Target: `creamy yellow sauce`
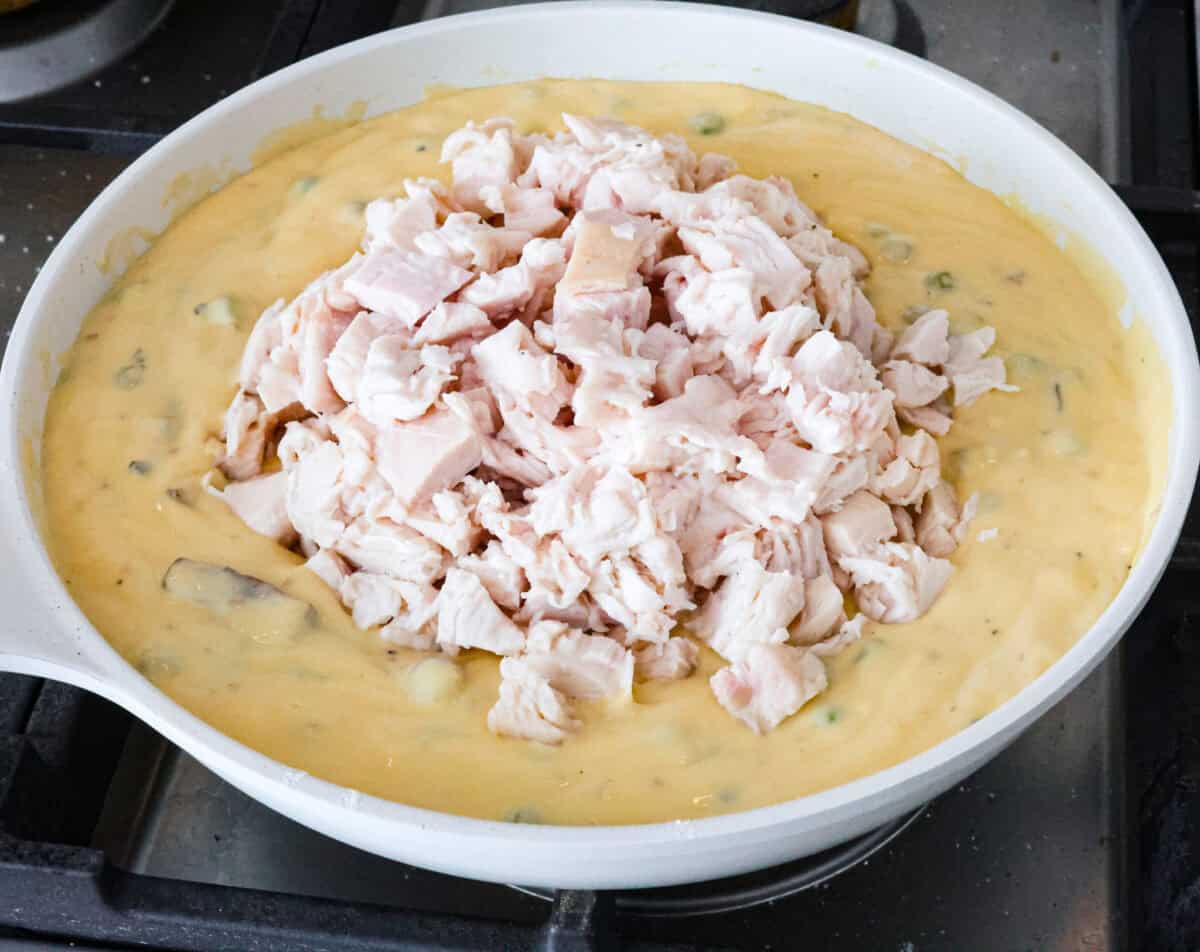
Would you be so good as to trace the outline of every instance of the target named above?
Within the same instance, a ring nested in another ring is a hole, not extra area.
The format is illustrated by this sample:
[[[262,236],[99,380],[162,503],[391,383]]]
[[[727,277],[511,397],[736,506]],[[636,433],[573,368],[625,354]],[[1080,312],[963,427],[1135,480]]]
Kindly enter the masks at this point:
[[[49,405],[44,442],[44,482],[53,558],[77,602],[116,648],[169,695],[220,730],[293,767],[381,797],[457,814],[568,824],[629,823],[711,815],[778,802],[857,778],[903,760],[956,732],[1012,696],[1065,652],[1117,592],[1137,552],[1152,505],[1152,458],[1138,424],[1146,412],[1140,355],[1102,295],[1043,233],[943,163],[846,116],[739,87],[551,80],[449,94],[336,132],[276,156],[189,210],[137,262],[87,319]],[[620,117],[657,133],[682,132],[697,151],[724,151],[750,175],[782,174],[840,236],[860,246],[874,264],[866,289],[884,324],[897,329],[916,307],[945,306],[959,331],[990,323],[1019,394],[990,394],[963,411],[941,446],[945,470],[962,495],[978,490],[983,501],[967,541],[952,558],[958,572],[931,612],[913,625],[877,626],[830,664],[831,688],[767,737],[757,737],[716,705],[706,681],[720,660],[706,651],[701,670],[686,682],[638,684],[632,700],[584,707],[585,728],[557,749],[490,735],[484,723],[499,684],[496,659],[471,652],[460,661],[465,677],[433,691],[410,671],[420,657],[356,629],[336,599],[291,553],[254,534],[199,485],[210,467],[246,335],[261,309],[349,257],[361,239],[363,202],[399,193],[404,177],[446,175],[436,162],[441,139],[469,119],[511,115],[524,131],[557,129],[561,111]],[[318,613],[215,611],[163,588],[164,574],[178,557],[228,565],[309,603]],[[698,112],[721,116],[724,130],[700,136],[687,121]]]

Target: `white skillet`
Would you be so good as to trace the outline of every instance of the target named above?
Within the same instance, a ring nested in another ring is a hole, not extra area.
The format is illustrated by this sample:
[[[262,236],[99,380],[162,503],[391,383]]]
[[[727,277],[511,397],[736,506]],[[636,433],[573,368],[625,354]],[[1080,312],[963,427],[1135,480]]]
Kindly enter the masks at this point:
[[[155,146],[112,183],[77,221],[47,261],[21,309],[0,370],[0,557],[0,668],[73,682],[121,704],[241,790],[309,827],[366,850],[412,864],[472,878],[562,888],[646,887],[701,880],[757,869],[822,850],[892,819],[950,787],[992,757],[1074,686],[1109,652],[1148,598],[1170,556],[1192,495],[1200,449],[1196,416],[1200,379],[1192,333],[1172,279],[1142,229],[1101,180],[1072,152],[1028,118],[965,80],[911,56],[848,34],[784,18],[705,5],[618,2],[530,5],[436,20],[360,40],[273,74],[210,108]],[[561,828],[467,819],[375,799],[298,772],[243,746],[201,722],[156,689],[113,651],[73,603],[48,560],[34,515],[40,504],[35,472],[44,410],[60,356],[71,344],[83,318],[112,281],[97,268],[111,238],[134,225],[159,231],[169,220],[161,199],[176,175],[205,165],[249,168],[249,155],[267,131],[307,119],[318,104],[331,116],[364,99],[373,115],[418,101],[428,84],[483,85],[545,76],[738,82],[844,111],[912,144],[965,160],[970,180],[1001,195],[1016,194],[1025,205],[1086,239],[1120,280],[1158,345],[1171,386],[1169,470],[1156,527],[1126,583],[1100,619],[1062,659],[1010,701],[957,735],[904,763],[844,786],[770,807],[704,820],[621,827]]]

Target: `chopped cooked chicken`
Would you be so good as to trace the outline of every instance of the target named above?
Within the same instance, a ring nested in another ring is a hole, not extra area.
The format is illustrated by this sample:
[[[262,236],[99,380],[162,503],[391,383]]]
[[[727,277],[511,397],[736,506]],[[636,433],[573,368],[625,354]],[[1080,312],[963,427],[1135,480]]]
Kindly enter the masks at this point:
[[[296,541],[298,535],[288,515],[287,504],[288,476],[281,471],[268,475],[256,476],[242,481],[230,483],[220,495],[233,512],[251,529],[288,547]]]
[[[905,506],[918,503],[925,494],[936,485],[940,477],[940,458],[936,442],[924,430],[919,430],[911,436],[901,436],[895,442],[896,457],[872,480],[872,488],[881,498],[894,505]]]
[[[500,543],[493,539],[480,554],[470,554],[459,557],[457,566],[475,574],[496,604],[513,612],[520,607],[521,597],[527,586],[522,569],[504,550]]]
[[[759,644],[752,645],[740,660],[714,674],[711,679],[712,689],[719,703],[758,735],[768,732],[823,690],[828,682],[821,659],[810,650],[783,644]]]
[[[438,304],[469,281],[473,275],[444,258],[420,253],[381,250],[368,253],[358,270],[346,281],[346,287],[362,307],[397,318],[411,328]]]
[[[400,579],[421,583],[431,583],[444,573],[448,560],[445,552],[435,543],[407,526],[396,523],[385,517],[373,518],[363,516],[348,524],[333,547],[338,553],[364,571],[376,572]]]
[[[447,260],[462,269],[484,272],[494,271],[517,256],[526,242],[532,238],[532,233],[507,227],[503,228],[493,227],[482,221],[478,215],[470,212],[449,214],[439,229],[418,234],[413,242],[424,255]]]
[[[480,199],[491,213],[504,215],[504,227],[516,230],[526,231],[536,236],[544,236],[557,230],[567,219],[556,206],[553,193],[544,188],[523,188],[516,185],[483,185],[479,190]]]
[[[430,178],[404,181],[406,197],[391,200],[379,198],[369,203],[364,212],[365,222],[364,249],[368,251],[385,248],[407,251],[415,250],[414,238],[418,235],[436,229],[439,217],[445,217],[460,209],[450,201],[448,192],[441,183]]]
[[[895,623],[914,621],[926,612],[948,581],[953,569],[948,561],[930,556],[918,546],[910,543],[886,542],[859,556],[846,556],[839,559],[839,565],[850,574],[859,606],[863,613],[876,621]]]
[[[556,292],[570,294],[627,290],[637,280],[637,270],[641,257],[635,229],[631,226],[627,227],[628,234],[623,233],[622,226],[612,224],[597,213],[583,212],[572,222],[573,246],[569,262]]]
[[[943,479],[930,489],[924,500],[914,524],[915,541],[929,554],[936,557],[946,557],[953,553],[965,536],[968,526],[975,513],[978,498],[972,494],[960,511],[954,488]]]
[[[869,492],[860,490],[846,499],[839,510],[823,517],[822,522],[826,547],[831,558],[835,559],[862,554],[895,535],[896,527],[891,509],[886,502]]]
[[[882,369],[880,378],[886,388],[891,390],[895,395],[895,405],[899,408],[914,408],[926,406],[944,393],[950,385],[947,379],[931,370],[924,365],[904,360],[890,360]]]
[[[819,331],[806,341],[787,365],[777,367],[769,384],[787,389],[786,399],[797,433],[815,449],[830,454],[861,453],[871,449],[893,418],[893,395],[880,383],[868,357],[850,343],[839,339],[828,331]]]
[[[554,621],[541,621],[530,626],[522,657],[531,669],[541,676],[556,690],[569,697],[586,699],[628,694],[631,689],[634,671],[634,655],[616,641],[601,635],[591,635],[569,628],[565,623]]]
[[[330,588],[339,593],[343,584],[352,572],[345,561],[332,550],[320,549],[304,563],[306,567],[315,574]]]
[[[517,654],[525,644],[525,635],[496,605],[478,577],[468,571],[452,568],[447,571],[438,600],[438,620],[437,641],[442,647],[465,648],[479,648],[501,655]]]
[[[676,680],[688,677],[695,669],[698,662],[699,650],[695,643],[685,637],[675,636],[664,642],[647,644],[635,652],[635,673],[639,680]]]
[[[483,311],[469,304],[457,302],[442,302],[423,321],[412,339],[413,345],[438,344],[447,344],[466,338],[474,340],[490,336],[496,329]]]
[[[971,333],[959,336],[952,336],[949,341],[949,355],[945,363],[945,372],[954,390],[954,406],[969,405],[990,389],[1012,391],[1018,388],[1005,383],[1006,374],[1004,362],[998,357],[982,357],[995,341],[995,330],[990,327],[984,327]]]
[[[561,278],[565,267],[566,255],[561,240],[536,238],[527,243],[517,263],[493,273],[485,273],[463,290],[461,300],[480,308],[493,318],[509,315],[541,302]]]
[[[360,628],[384,624],[399,616],[410,601],[420,601],[417,595],[421,590],[419,584],[393,578],[388,575],[361,570],[350,575],[342,582],[340,594],[344,603],[351,610],[353,619]]]
[[[463,420],[449,410],[439,409],[410,422],[396,424],[387,428],[379,435],[377,448],[380,473],[403,503],[410,504],[439,490],[453,485],[479,465],[482,455],[479,438]]]
[[[493,733],[549,744],[560,744],[568,733],[578,730],[581,725],[575,720],[563,694],[556,690],[523,659],[505,658],[500,665],[502,677],[498,700],[487,715],[487,726]]]
[[[788,638],[787,626],[799,615],[804,605],[805,587],[803,578],[788,572],[771,572],[754,562],[746,560],[740,562],[735,572],[727,577],[705,602],[700,611],[690,620],[689,627],[723,657],[732,660],[741,659],[752,645],[783,642]]]
[[[558,135],[521,135],[509,119],[466,124],[442,145],[453,181],[405,180],[403,196],[369,202],[360,253],[264,311],[248,337],[223,429],[224,501],[250,528],[308,556],[307,567],[339,595],[356,623],[407,649],[455,654],[468,648],[502,656],[500,695],[486,720],[495,733],[554,744],[582,727],[569,706],[575,700],[629,696],[634,682],[691,677],[701,650],[680,625],[731,663],[710,679],[719,704],[757,733],[768,731],[826,687],[823,661],[860,637],[865,624],[913,621],[928,609],[951,577],[949,557],[964,540],[976,501],[961,505],[942,473],[936,437],[951,429],[954,410],[1007,383],[990,327],[953,336],[946,311],[928,311],[895,337],[880,325],[863,289],[868,259],[826,229],[785,179],[743,176],[723,155],[696,156],[679,136],[658,137],[619,122],[567,115]]]
[[[259,398],[239,391],[226,413],[224,423],[225,452],[220,464],[222,471],[232,479],[245,480],[257,475],[261,470],[266,444],[275,418],[265,408]]]
[[[477,125],[472,122],[448,136],[443,144],[441,160],[452,164],[455,199],[465,207],[478,207],[482,202],[481,192],[488,187],[511,185],[521,169],[519,153],[524,150],[524,140],[513,135],[514,124],[508,119],[494,118]]]
[[[930,310],[921,315],[904,331],[896,342],[890,355],[893,360],[904,360],[930,367],[945,365],[949,356],[949,317],[945,310]]]
[[[809,578],[805,584],[805,600],[803,612],[789,627],[790,642],[802,645],[815,645],[827,638],[832,630],[839,625],[844,617],[844,596],[830,574]]]

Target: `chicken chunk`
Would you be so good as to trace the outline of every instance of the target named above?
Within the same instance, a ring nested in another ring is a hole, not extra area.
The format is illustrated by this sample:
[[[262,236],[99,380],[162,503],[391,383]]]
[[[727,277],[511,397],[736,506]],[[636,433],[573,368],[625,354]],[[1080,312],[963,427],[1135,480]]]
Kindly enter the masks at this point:
[[[699,658],[699,649],[694,642],[684,636],[672,636],[665,642],[645,645],[634,653],[636,678],[641,681],[664,680],[677,680],[689,677],[697,666]]]
[[[977,496],[970,497],[960,512],[955,491],[948,482],[941,480],[927,492],[923,500],[920,512],[915,521],[915,541],[931,556],[944,558],[953,553],[962,541],[976,510]]]
[[[528,588],[524,573],[520,567],[505,551],[499,541],[491,540],[480,555],[464,555],[458,559],[457,566],[476,575],[495,603],[506,610],[515,611],[520,607],[522,594]]]
[[[412,252],[383,250],[369,252],[358,271],[346,281],[346,288],[364,308],[391,316],[412,327],[438,304],[471,280],[473,274],[443,258]]]
[[[712,690],[720,704],[757,734],[767,733],[826,688],[827,680],[824,665],[810,650],[782,644],[755,644],[749,648],[742,659],[714,674],[710,680]]]
[[[472,122],[448,136],[443,143],[441,161],[451,163],[454,182],[453,195],[465,207],[479,210],[486,207],[481,193],[489,187],[510,185],[521,171],[524,164],[520,154],[524,149],[519,137],[514,136],[512,119],[496,118],[477,124]]]
[[[786,388],[786,401],[797,431],[815,450],[831,454],[860,453],[871,449],[894,417],[891,393],[880,384],[870,363],[852,344],[838,339],[829,331],[819,331],[804,342],[787,368],[781,368],[771,382]]]
[[[896,529],[890,506],[868,491],[859,491],[847,498],[840,509],[823,517],[822,522],[826,546],[831,557],[836,560],[846,556],[854,556],[869,551],[879,544],[894,537]]]
[[[897,407],[912,408],[923,407],[935,400],[950,387],[950,383],[946,378],[920,364],[902,360],[891,360],[883,366],[880,376],[882,384],[895,394],[895,403]]]
[[[803,612],[789,627],[789,639],[792,643],[805,646],[811,646],[824,640],[844,619],[844,595],[830,575],[819,575],[807,580],[805,584],[805,602]]]
[[[475,468],[482,461],[482,450],[479,436],[460,417],[448,410],[436,409],[419,419],[389,427],[378,437],[379,471],[401,501],[409,504],[456,483]]]
[[[333,546],[338,553],[361,569],[413,582],[430,583],[440,577],[447,564],[447,556],[442,548],[413,529],[383,517],[376,518],[360,517],[349,524]]]
[[[343,582],[349,577],[351,571],[347,564],[337,553],[327,549],[320,549],[306,561],[305,566],[311,571],[329,587],[336,592],[340,592]]]
[[[567,735],[578,730],[582,724],[574,719],[565,697],[519,658],[505,658],[501,663],[500,697],[487,716],[487,726],[493,733],[553,745],[561,743]]]
[[[917,430],[913,435],[899,437],[895,444],[896,456],[872,481],[872,488],[881,498],[894,505],[905,506],[915,504],[932,488],[936,485],[940,477],[940,457],[937,444],[925,430]]]
[[[742,562],[707,599],[688,623],[689,629],[725,658],[737,661],[755,644],[785,642],[788,637],[787,628],[803,609],[805,596],[804,578],[789,572],[770,572],[757,563]]]
[[[239,391],[227,411],[224,420],[225,450],[219,468],[232,479],[247,479],[261,472],[266,443],[275,420],[275,415],[268,412],[258,397]]]
[[[629,235],[623,233],[619,225],[614,227],[598,215],[583,213],[572,224],[574,243],[565,273],[558,286],[558,291],[570,294],[626,290],[640,283],[637,270],[642,256],[636,235],[631,225]]]
[[[461,569],[451,568],[447,571],[437,602],[437,643],[445,649],[480,648],[499,655],[516,655],[525,645],[525,634],[499,609],[475,574]]]
[[[565,250],[560,239],[532,239],[525,245],[518,263],[490,274],[484,274],[463,290],[460,300],[479,307],[492,318],[500,317],[519,312],[541,301],[562,277],[566,264]]]
[[[943,366],[949,358],[949,316],[945,310],[929,310],[921,315],[904,331],[896,342],[890,354],[892,360],[905,360],[931,367]]]
[[[954,569],[945,559],[931,557],[916,544],[888,542],[863,555],[841,557],[839,565],[851,575],[859,607],[866,616],[880,622],[897,623],[914,621],[926,612],[944,588]]]
[[[288,516],[287,501],[288,476],[281,471],[269,475],[259,476],[240,482],[230,483],[222,493],[222,498],[234,513],[251,529],[286,546],[292,545],[297,540],[297,534]]]
[[[601,635],[590,635],[554,621],[541,621],[530,627],[521,659],[556,690],[569,697],[584,699],[628,695],[631,690],[635,663],[633,654],[612,639]]]
[[[948,354],[944,370],[954,390],[954,403],[955,407],[969,405],[990,389],[1005,391],[1014,391],[1019,388],[1004,383],[1007,375],[1002,358],[982,356],[995,342],[995,330],[988,326],[964,335],[951,336],[948,343]]]
[[[515,185],[492,185],[479,188],[480,199],[491,213],[504,215],[504,227],[528,232],[535,236],[545,236],[555,232],[566,222],[566,218],[556,205],[553,192],[543,188],[525,188]]]

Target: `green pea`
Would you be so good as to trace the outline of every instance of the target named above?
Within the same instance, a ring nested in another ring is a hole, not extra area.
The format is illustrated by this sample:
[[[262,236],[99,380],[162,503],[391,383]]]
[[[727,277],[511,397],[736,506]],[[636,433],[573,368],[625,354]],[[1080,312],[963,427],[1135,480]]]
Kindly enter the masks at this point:
[[[926,288],[932,291],[949,291],[955,289],[957,285],[954,277],[949,271],[939,271],[930,273],[926,276],[925,283]]]
[[[1034,355],[1021,353],[1011,355],[1008,359],[1008,365],[1012,373],[1027,377],[1045,372],[1047,365],[1045,361]]]
[[[1051,451],[1058,455],[1078,455],[1086,453],[1086,447],[1075,433],[1065,430],[1056,430],[1046,434],[1046,442]]]
[[[702,112],[691,117],[689,124],[693,131],[706,136],[719,134],[725,129],[726,123],[725,119],[719,114],[711,112]]]
[[[914,252],[914,247],[911,241],[904,238],[894,236],[885,240],[880,247],[880,254],[888,260],[897,263],[906,263],[910,261]]]

